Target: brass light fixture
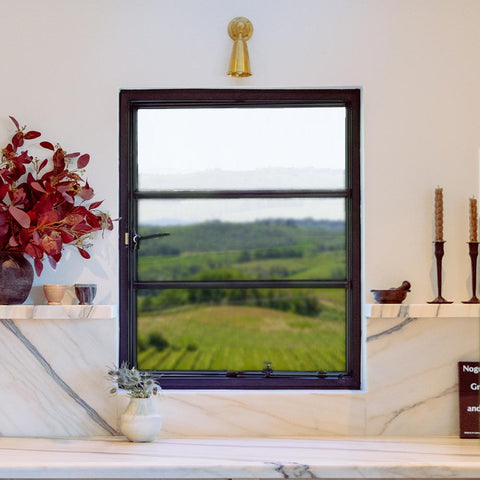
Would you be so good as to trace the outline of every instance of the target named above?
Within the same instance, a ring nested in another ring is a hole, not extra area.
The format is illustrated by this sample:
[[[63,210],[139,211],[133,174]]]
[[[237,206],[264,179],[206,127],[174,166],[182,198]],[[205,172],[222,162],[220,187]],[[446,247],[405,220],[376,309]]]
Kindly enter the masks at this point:
[[[228,32],[230,37],[234,42],[229,67],[227,74],[234,77],[247,77],[252,75],[251,70],[249,56],[246,42],[250,39],[253,33],[253,25],[246,17],[236,17],[228,24]]]

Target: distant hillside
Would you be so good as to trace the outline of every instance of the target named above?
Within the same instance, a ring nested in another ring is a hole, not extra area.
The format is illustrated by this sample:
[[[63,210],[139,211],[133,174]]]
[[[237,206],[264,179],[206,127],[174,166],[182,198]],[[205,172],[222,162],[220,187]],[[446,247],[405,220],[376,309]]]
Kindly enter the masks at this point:
[[[210,169],[202,171],[174,174],[164,173],[160,174],[140,172],[139,177],[140,190],[197,190],[201,188],[202,190],[233,189],[243,188],[252,189],[281,189],[285,188],[292,189],[316,189],[321,188],[326,189],[345,188],[345,169],[327,169],[308,167],[300,168],[290,167],[286,168],[277,167],[273,168],[257,168],[253,170],[232,170]]]
[[[280,247],[314,248],[316,250],[338,250],[344,248],[344,222],[306,218],[301,220],[285,219],[276,219],[242,223],[233,223],[216,221],[183,226],[156,227],[141,227],[139,234],[144,235],[154,234],[163,231],[171,234],[167,237],[148,239],[141,241],[139,252],[140,256],[163,255],[178,255],[187,252],[241,251],[245,250],[266,249]]]

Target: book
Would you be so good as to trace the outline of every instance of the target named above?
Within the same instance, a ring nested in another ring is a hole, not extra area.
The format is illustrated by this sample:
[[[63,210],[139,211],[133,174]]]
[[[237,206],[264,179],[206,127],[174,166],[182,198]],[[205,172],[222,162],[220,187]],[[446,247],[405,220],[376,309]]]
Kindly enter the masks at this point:
[[[458,362],[459,388],[459,416],[460,438],[480,438],[480,400],[479,396],[480,390],[480,362]]]

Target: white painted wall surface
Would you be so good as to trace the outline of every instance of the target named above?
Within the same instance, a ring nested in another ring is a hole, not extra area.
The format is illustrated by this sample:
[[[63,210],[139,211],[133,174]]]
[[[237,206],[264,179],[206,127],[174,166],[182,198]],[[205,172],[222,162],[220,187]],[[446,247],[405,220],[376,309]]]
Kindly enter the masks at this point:
[[[409,303],[422,303],[436,297],[432,249],[433,229],[433,194],[436,184],[444,188],[445,218],[444,297],[457,301],[469,299],[469,262],[465,243],[468,239],[468,197],[478,194],[478,152],[480,144],[480,57],[480,3],[476,0],[246,0],[230,2],[223,0],[23,0],[1,0],[0,141],[4,142],[12,132],[8,114],[42,132],[46,138],[61,142],[65,149],[86,151],[92,155],[88,178],[112,215],[117,216],[118,174],[118,93],[121,88],[244,87],[359,87],[363,88],[364,246],[365,301],[372,301],[368,289],[395,286],[406,278],[413,283]],[[36,284],[53,283],[98,282],[98,303],[117,303],[117,235],[109,233],[91,249],[93,260],[85,261],[72,249],[54,272],[48,267]],[[228,22],[237,15],[248,16],[256,29],[249,45],[253,76],[244,80],[225,76],[231,45],[227,32]]]
[[[478,194],[480,131],[480,56],[479,0],[239,0],[235,2],[219,0],[0,0],[0,52],[0,145],[11,136],[10,114],[42,133],[47,140],[60,141],[65,149],[91,153],[88,179],[114,217],[118,215],[118,91],[127,88],[228,88],[232,87],[287,88],[361,87],[363,92],[364,254],[365,302],[373,301],[368,290],[398,285],[407,278],[413,285],[407,303],[423,303],[436,297],[432,244],[434,187],[444,187],[445,217],[444,297],[458,302],[470,298],[469,262],[466,246],[468,239],[468,197]],[[435,356],[449,332],[436,328],[437,350],[410,349],[407,339],[381,336],[393,364],[400,365],[406,353],[413,366],[416,351],[429,358],[434,372],[448,371],[440,403],[434,404],[435,415],[426,426],[408,413],[405,424],[391,423],[385,409],[376,412],[376,406],[390,404],[383,401],[384,385],[380,376],[373,373],[376,365],[386,369],[375,352],[376,340],[368,344],[373,356],[368,366],[367,393],[336,392],[334,404],[341,410],[331,416],[332,392],[270,393],[242,392],[240,401],[236,392],[172,392],[164,404],[165,434],[185,434],[182,420],[188,412],[202,432],[215,434],[232,429],[229,419],[250,419],[250,424],[237,427],[237,435],[305,434],[302,425],[320,425],[319,433],[352,434],[456,434],[455,420],[437,422],[446,414],[455,415],[455,363],[461,354],[477,356],[473,348],[463,349],[460,341],[447,358]],[[39,286],[45,283],[97,282],[99,286],[96,303],[114,304],[118,302],[117,234],[109,232],[91,249],[92,261],[83,260],[74,250],[68,251],[55,273],[47,265],[33,292],[31,302],[43,299]],[[253,77],[238,80],[225,75],[232,45],[227,33],[228,22],[237,15],[248,16],[256,29],[249,45]],[[398,384],[391,390],[399,401],[397,407],[421,417],[425,412],[404,408],[413,399],[401,393],[413,386]],[[305,416],[285,427],[284,411],[296,412],[300,401]],[[430,345],[430,323],[422,333]],[[338,425],[325,424],[325,415],[334,418]],[[436,369],[435,357],[442,365],[443,370]],[[268,410],[251,416],[260,407]],[[379,323],[380,333],[387,327]]]

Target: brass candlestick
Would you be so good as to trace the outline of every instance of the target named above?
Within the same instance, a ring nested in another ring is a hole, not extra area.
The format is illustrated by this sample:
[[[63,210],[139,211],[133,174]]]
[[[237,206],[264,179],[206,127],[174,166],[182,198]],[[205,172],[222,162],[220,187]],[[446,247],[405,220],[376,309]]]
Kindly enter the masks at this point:
[[[469,248],[469,254],[471,262],[472,280],[472,298],[468,301],[464,301],[461,303],[471,304],[480,303],[480,301],[476,295],[476,286],[477,266],[478,248],[479,242],[474,242],[470,241],[472,242],[468,242]]]
[[[437,284],[438,294],[436,298],[432,301],[426,303],[433,304],[449,304],[454,302],[445,300],[442,296],[442,260],[444,253],[444,241],[435,241],[434,243],[435,247],[435,251],[437,275]]]

